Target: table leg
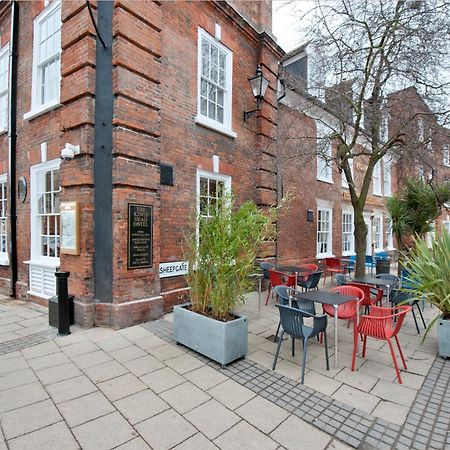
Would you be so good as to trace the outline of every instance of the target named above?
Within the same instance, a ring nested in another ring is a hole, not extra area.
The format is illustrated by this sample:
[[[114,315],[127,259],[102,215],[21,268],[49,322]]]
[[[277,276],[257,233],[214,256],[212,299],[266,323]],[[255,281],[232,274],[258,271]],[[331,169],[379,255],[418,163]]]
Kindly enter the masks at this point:
[[[334,309],[334,338],[335,344],[334,363],[334,367],[337,368],[338,366],[338,335],[337,331],[338,323],[338,305],[333,305]]]
[[[260,319],[261,307],[261,300],[262,282],[262,277],[259,277],[258,290],[258,319]]]
[[[390,285],[387,285],[386,288],[387,288],[386,290],[387,294],[386,305],[388,308],[390,305]]]

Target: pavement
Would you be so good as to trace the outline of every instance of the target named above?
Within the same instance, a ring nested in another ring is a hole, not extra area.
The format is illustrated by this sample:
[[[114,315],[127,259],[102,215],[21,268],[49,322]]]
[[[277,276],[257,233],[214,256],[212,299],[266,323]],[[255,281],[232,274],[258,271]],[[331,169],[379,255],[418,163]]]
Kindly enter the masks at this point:
[[[309,449],[390,448],[449,448],[450,398],[450,363],[434,357],[433,337],[428,347],[422,348],[415,333],[401,335],[408,352],[411,378],[404,371],[405,386],[398,386],[391,376],[386,352],[380,347],[367,355],[367,361],[360,361],[359,370],[352,375],[344,357],[340,368],[325,373],[319,345],[312,351],[304,386],[299,384],[301,347],[293,359],[284,351],[276,372],[267,367],[273,356],[267,337],[274,333],[277,322],[273,305],[258,310],[257,294],[252,294],[243,308],[249,316],[249,356],[224,368],[175,343],[172,338],[172,314],[161,320],[117,331],[105,328],[82,329],[72,325],[70,336],[58,337],[55,329],[48,326],[47,310],[36,305],[0,298],[0,450],[53,449],[196,449]],[[404,408],[399,416],[381,408],[385,401]],[[349,330],[342,324],[339,329],[339,338],[344,343]],[[380,364],[366,373],[362,369],[367,363]],[[356,394],[370,396],[374,401],[360,401]],[[409,392],[398,399],[402,387]],[[339,349],[343,356],[347,348],[343,344]],[[421,354],[426,353],[423,359],[415,361]]]

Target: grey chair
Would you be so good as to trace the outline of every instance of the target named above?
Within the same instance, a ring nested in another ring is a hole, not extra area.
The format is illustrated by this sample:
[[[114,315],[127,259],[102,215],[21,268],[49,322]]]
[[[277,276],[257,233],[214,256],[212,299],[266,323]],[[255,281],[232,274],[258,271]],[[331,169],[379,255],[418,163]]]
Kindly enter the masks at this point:
[[[275,292],[281,305],[289,305],[290,300],[292,308],[300,309],[312,315],[315,315],[315,307],[314,302],[298,298],[298,294],[294,289],[284,285],[279,285],[274,288],[274,292]],[[276,342],[278,337],[279,329],[280,331],[281,322],[279,322],[276,333],[274,337],[274,342]]]
[[[318,287],[323,271],[317,271],[305,276],[304,275],[304,280],[297,280],[297,285],[301,287],[307,291],[313,289],[319,289]]]
[[[295,339],[302,339],[303,343],[303,355],[301,375],[301,384],[304,384],[304,379],[307,351],[308,340],[313,337],[318,335],[323,332],[324,340],[326,363],[327,370],[329,370],[328,350],[326,329],[327,327],[327,315],[317,316],[302,310],[284,305],[277,304],[276,307],[279,308],[280,316],[280,320],[283,330],[277,348],[272,369],[275,370],[284,334],[291,336],[292,340],[292,356],[295,356]],[[304,317],[313,317],[313,326],[311,327],[304,324]]]
[[[347,275],[338,273],[333,276],[335,277],[337,284],[337,286],[342,286],[350,282],[351,281],[349,277]]]
[[[271,263],[265,262],[261,262],[260,265],[261,268],[263,273],[263,278],[269,280],[269,270],[275,268],[275,265]]]
[[[413,308],[411,310],[412,312],[416,328],[418,334],[420,334],[420,330],[418,324],[415,312],[414,311],[414,306],[416,306],[423,324],[425,331],[427,328],[419,303],[419,300],[415,297],[413,293],[406,292],[402,290],[396,289],[391,290],[391,296],[390,300],[392,307],[399,305],[409,305]]]
[[[383,279],[387,280],[394,281],[397,283],[391,287],[391,293],[392,291],[392,290],[398,288],[400,285],[400,278],[394,275],[390,274],[384,274],[383,273],[375,275],[375,278]],[[387,294],[387,289],[385,286],[380,288],[384,289],[383,290],[383,296],[386,296]]]

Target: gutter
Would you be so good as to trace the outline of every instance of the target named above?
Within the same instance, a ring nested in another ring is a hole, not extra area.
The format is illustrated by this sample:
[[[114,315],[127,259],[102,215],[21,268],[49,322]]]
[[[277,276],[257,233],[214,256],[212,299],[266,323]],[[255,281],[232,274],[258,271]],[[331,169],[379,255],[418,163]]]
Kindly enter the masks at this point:
[[[17,235],[16,194],[16,171],[17,129],[17,74],[18,46],[19,4],[14,0],[11,3],[11,27],[9,57],[9,93],[8,116],[8,174],[9,232],[9,251],[11,278],[10,281],[10,296],[16,298],[16,284],[18,279],[17,256]]]

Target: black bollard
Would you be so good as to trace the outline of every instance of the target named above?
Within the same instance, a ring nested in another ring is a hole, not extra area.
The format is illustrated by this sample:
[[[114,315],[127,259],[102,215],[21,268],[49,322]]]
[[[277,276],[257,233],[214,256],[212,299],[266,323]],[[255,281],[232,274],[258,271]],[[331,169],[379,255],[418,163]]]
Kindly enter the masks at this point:
[[[70,309],[68,295],[68,278],[71,272],[55,272],[57,286],[56,287],[58,298],[58,336],[65,336],[70,334]]]

